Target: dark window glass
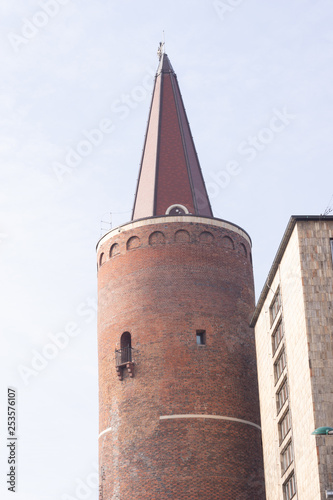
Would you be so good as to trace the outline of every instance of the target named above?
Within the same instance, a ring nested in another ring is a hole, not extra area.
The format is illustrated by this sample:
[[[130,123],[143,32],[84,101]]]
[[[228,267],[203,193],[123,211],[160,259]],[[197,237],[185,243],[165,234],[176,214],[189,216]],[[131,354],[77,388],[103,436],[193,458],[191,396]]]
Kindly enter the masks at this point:
[[[169,215],[174,216],[181,215],[185,215],[185,211],[184,210],[182,207],[176,206],[178,207],[174,207],[170,210]]]
[[[126,363],[132,361],[131,337],[131,334],[128,332],[124,332],[121,336],[120,344],[121,346],[121,361],[122,363]]]

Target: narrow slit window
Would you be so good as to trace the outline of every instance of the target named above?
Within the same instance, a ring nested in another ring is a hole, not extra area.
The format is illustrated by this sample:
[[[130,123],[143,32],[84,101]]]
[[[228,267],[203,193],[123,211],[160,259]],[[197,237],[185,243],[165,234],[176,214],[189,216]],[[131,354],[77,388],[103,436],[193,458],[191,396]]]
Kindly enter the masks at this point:
[[[206,332],[203,330],[197,330],[196,333],[196,341],[197,345],[205,345],[206,343]]]

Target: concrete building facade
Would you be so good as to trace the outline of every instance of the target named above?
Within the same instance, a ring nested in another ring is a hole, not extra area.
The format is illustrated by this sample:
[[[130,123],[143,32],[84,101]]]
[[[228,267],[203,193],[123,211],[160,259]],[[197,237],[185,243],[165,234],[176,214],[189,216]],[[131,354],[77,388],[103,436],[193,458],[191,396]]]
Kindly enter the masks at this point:
[[[333,436],[315,436],[311,434],[314,429],[323,426],[333,426],[333,216],[293,216],[289,223],[255,310],[251,323],[255,330],[265,476],[267,500],[289,500],[293,498],[301,500],[324,500],[327,492],[333,490]]]

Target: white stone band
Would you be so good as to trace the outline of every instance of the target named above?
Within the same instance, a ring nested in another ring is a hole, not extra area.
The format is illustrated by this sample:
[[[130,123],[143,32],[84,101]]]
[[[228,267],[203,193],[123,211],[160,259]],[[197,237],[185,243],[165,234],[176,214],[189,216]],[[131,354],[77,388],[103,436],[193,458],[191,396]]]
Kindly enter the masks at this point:
[[[108,428],[103,431],[99,434],[98,439],[103,435],[111,431],[112,430],[111,426],[110,428]]]
[[[160,420],[177,419],[201,418],[208,419],[223,420],[237,422],[253,426],[261,431],[261,427],[255,423],[245,420],[232,417],[220,416],[216,415],[196,414],[180,414],[176,415],[167,415],[158,417]],[[112,429],[111,427],[106,429],[99,434],[98,439],[103,435],[111,431]]]
[[[258,425],[252,422],[245,420],[232,417],[220,416],[216,415],[196,414],[181,414],[177,415],[172,415],[160,416],[160,420],[175,419],[179,419],[200,418],[209,419],[224,420],[237,422],[253,426],[261,431],[261,427]]]
[[[113,237],[125,231],[132,230],[146,226],[153,225],[174,223],[174,222],[203,224],[227,229],[240,235],[246,239],[251,247],[252,245],[249,235],[240,227],[229,222],[220,219],[196,216],[174,216],[166,215],[168,216],[152,217],[148,217],[124,224],[113,229],[101,237],[97,244],[97,253],[99,250],[100,246]]]

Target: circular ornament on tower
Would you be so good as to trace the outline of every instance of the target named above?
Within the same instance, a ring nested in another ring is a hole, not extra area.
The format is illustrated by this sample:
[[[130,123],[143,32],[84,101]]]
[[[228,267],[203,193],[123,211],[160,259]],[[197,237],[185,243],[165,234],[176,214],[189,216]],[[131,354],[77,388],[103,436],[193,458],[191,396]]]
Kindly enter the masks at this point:
[[[189,213],[188,209],[184,206],[180,204],[174,204],[169,207],[166,212],[166,215],[176,216],[180,215],[184,215]]]

